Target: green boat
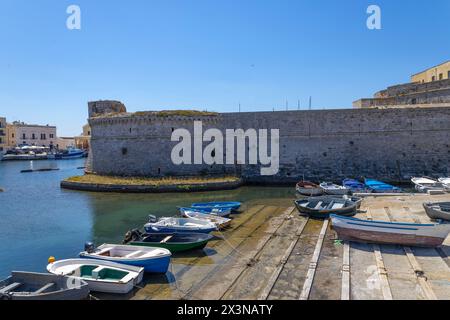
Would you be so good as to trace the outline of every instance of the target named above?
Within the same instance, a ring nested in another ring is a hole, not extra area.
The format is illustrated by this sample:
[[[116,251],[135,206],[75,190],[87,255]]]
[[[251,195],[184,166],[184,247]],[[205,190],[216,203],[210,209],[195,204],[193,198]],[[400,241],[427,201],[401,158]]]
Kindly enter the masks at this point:
[[[137,246],[158,247],[167,249],[173,253],[188,251],[190,250],[203,249],[213,237],[212,235],[201,233],[142,233],[138,230],[128,231],[123,242],[125,244]]]

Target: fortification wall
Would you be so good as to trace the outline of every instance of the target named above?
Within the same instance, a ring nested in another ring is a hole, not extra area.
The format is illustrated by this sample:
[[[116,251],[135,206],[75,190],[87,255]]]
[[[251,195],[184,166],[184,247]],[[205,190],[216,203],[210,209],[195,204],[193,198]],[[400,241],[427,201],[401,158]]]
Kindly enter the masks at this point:
[[[89,122],[92,128],[91,149],[88,170],[99,174],[129,176],[198,175],[232,173],[241,175],[249,182],[292,182],[302,178],[316,180],[339,180],[346,177],[374,177],[391,181],[405,181],[416,175],[448,175],[450,160],[450,107],[430,108],[365,109],[240,113],[226,113],[215,116],[195,117],[172,116],[168,117],[125,115],[118,117],[92,118]],[[227,129],[280,129],[280,172],[275,176],[260,176],[260,165],[173,165],[170,157],[173,146],[178,143],[170,141],[173,129],[186,128],[192,133],[194,119],[203,121],[204,129],[217,128],[223,132]]]

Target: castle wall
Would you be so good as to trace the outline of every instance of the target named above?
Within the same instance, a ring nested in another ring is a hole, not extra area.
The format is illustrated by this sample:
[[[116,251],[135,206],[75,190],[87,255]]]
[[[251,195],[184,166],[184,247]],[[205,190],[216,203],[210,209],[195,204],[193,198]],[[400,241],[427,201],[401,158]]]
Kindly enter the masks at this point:
[[[91,149],[88,164],[88,170],[100,174],[110,175],[133,176],[196,175],[230,173],[242,175],[248,182],[288,182],[298,180],[302,178],[316,180],[340,180],[346,177],[375,177],[391,181],[405,181],[416,175],[447,175],[450,162],[450,107],[433,108],[351,109],[337,110],[235,113],[220,114],[216,116],[194,117],[172,116],[167,117],[127,115],[115,117],[103,117],[92,118],[89,122],[92,128]],[[170,141],[173,129],[186,128],[192,133],[194,119],[203,121],[204,129],[217,128],[223,132],[227,129],[280,129],[280,172],[275,176],[260,176],[260,165],[173,165],[170,157],[173,146],[178,143]]]

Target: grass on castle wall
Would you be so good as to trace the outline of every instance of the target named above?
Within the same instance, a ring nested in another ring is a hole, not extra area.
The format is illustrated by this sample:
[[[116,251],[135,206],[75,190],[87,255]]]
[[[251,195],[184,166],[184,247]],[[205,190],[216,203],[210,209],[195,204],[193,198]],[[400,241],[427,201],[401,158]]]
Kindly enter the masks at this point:
[[[104,176],[92,174],[85,174],[87,175],[71,177],[65,180],[69,182],[92,184],[115,185],[145,186],[178,185],[193,185],[209,183],[222,183],[237,182],[241,179],[235,176],[215,177],[191,177],[187,178],[179,177],[152,178],[138,177],[122,177]]]

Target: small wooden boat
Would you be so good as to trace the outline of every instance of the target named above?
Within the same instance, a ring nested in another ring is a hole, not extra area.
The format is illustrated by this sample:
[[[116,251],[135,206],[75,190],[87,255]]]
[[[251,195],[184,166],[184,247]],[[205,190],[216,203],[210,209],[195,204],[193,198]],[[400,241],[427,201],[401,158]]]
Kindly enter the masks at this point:
[[[240,208],[241,204],[240,202],[207,202],[205,203],[192,203],[191,207],[204,210],[223,209],[231,209],[231,211],[236,211]]]
[[[394,244],[410,246],[432,247],[436,247],[441,245],[448,235],[450,231],[450,224],[423,224],[405,223],[363,220],[354,218],[344,217],[336,215],[331,215],[332,228],[337,232],[339,239],[351,241],[387,244]]]
[[[299,194],[307,196],[318,196],[323,194],[324,192],[322,188],[318,185],[308,181],[303,181],[296,184],[296,190]]]
[[[326,219],[332,214],[344,215],[349,216],[355,215],[357,211],[357,204],[351,200],[330,196],[328,197],[317,197],[298,200],[294,201],[295,205],[297,209],[301,214],[305,214],[315,218]]]
[[[48,264],[47,269],[50,273],[67,276],[75,277],[83,280],[87,282],[91,291],[110,293],[126,294],[131,291],[134,287],[142,281],[144,273],[144,268],[116,263],[104,260],[84,259],[68,259],[58,261]]]
[[[179,207],[180,214],[184,215],[184,211],[196,212],[198,213],[209,214],[222,217],[228,217],[230,216],[232,211],[231,208],[206,208],[202,209],[190,207],[190,208]]]
[[[323,190],[325,194],[332,195],[343,195],[348,194],[350,190],[346,187],[337,185],[330,182],[322,182],[320,185],[320,186]]]
[[[197,211],[190,210],[185,208],[181,208],[180,211],[183,217],[188,218],[204,220],[208,221],[216,225],[217,229],[223,229],[227,227],[231,224],[231,219],[210,214],[205,213],[201,213]]]
[[[438,182],[442,183],[445,187],[447,192],[450,192],[450,178],[446,177],[442,177],[438,179]]]
[[[436,219],[449,220],[450,222],[450,202],[443,202],[431,203],[427,202],[429,203],[424,203],[423,206],[427,215],[432,219]]]
[[[0,300],[82,300],[87,298],[90,292],[88,284],[84,281],[71,277],[49,274],[25,272],[12,272],[10,276],[0,282]]]
[[[169,250],[162,248],[154,248],[150,247],[138,248],[128,245],[104,244],[95,249],[93,243],[87,243],[85,246],[85,251],[80,253],[80,258],[86,258],[110,261],[144,268],[145,272],[152,273],[160,273],[165,274],[167,271],[170,263],[171,253]]]
[[[333,198],[338,199],[340,199],[349,200],[355,203],[358,210],[360,208],[363,200],[363,198],[355,196],[345,195],[340,196],[338,195],[326,195],[324,196],[319,196],[314,198],[317,199],[323,199],[328,200]]]
[[[217,226],[209,221],[189,218],[162,217],[158,220],[153,216],[150,217],[150,222],[144,225],[144,229],[149,233],[169,233],[190,232],[209,233],[217,230]]]
[[[447,189],[445,185],[442,183],[428,177],[413,177],[411,180],[415,186],[415,189],[420,192],[425,193],[432,191],[430,192],[437,193],[435,192],[445,193],[446,189]]]
[[[348,179],[344,179],[342,185],[347,188],[351,190],[351,192],[356,193],[368,193],[372,192],[372,190],[366,187],[365,184],[362,183],[357,180],[346,178]]]
[[[399,188],[380,181],[372,179],[365,179],[365,185],[375,193],[399,193],[403,191]]]
[[[166,248],[173,253],[188,251],[190,250],[203,249],[213,237],[212,235],[200,233],[167,233],[169,234],[161,233],[142,233],[137,229],[126,232],[124,243],[135,246],[146,246]]]

